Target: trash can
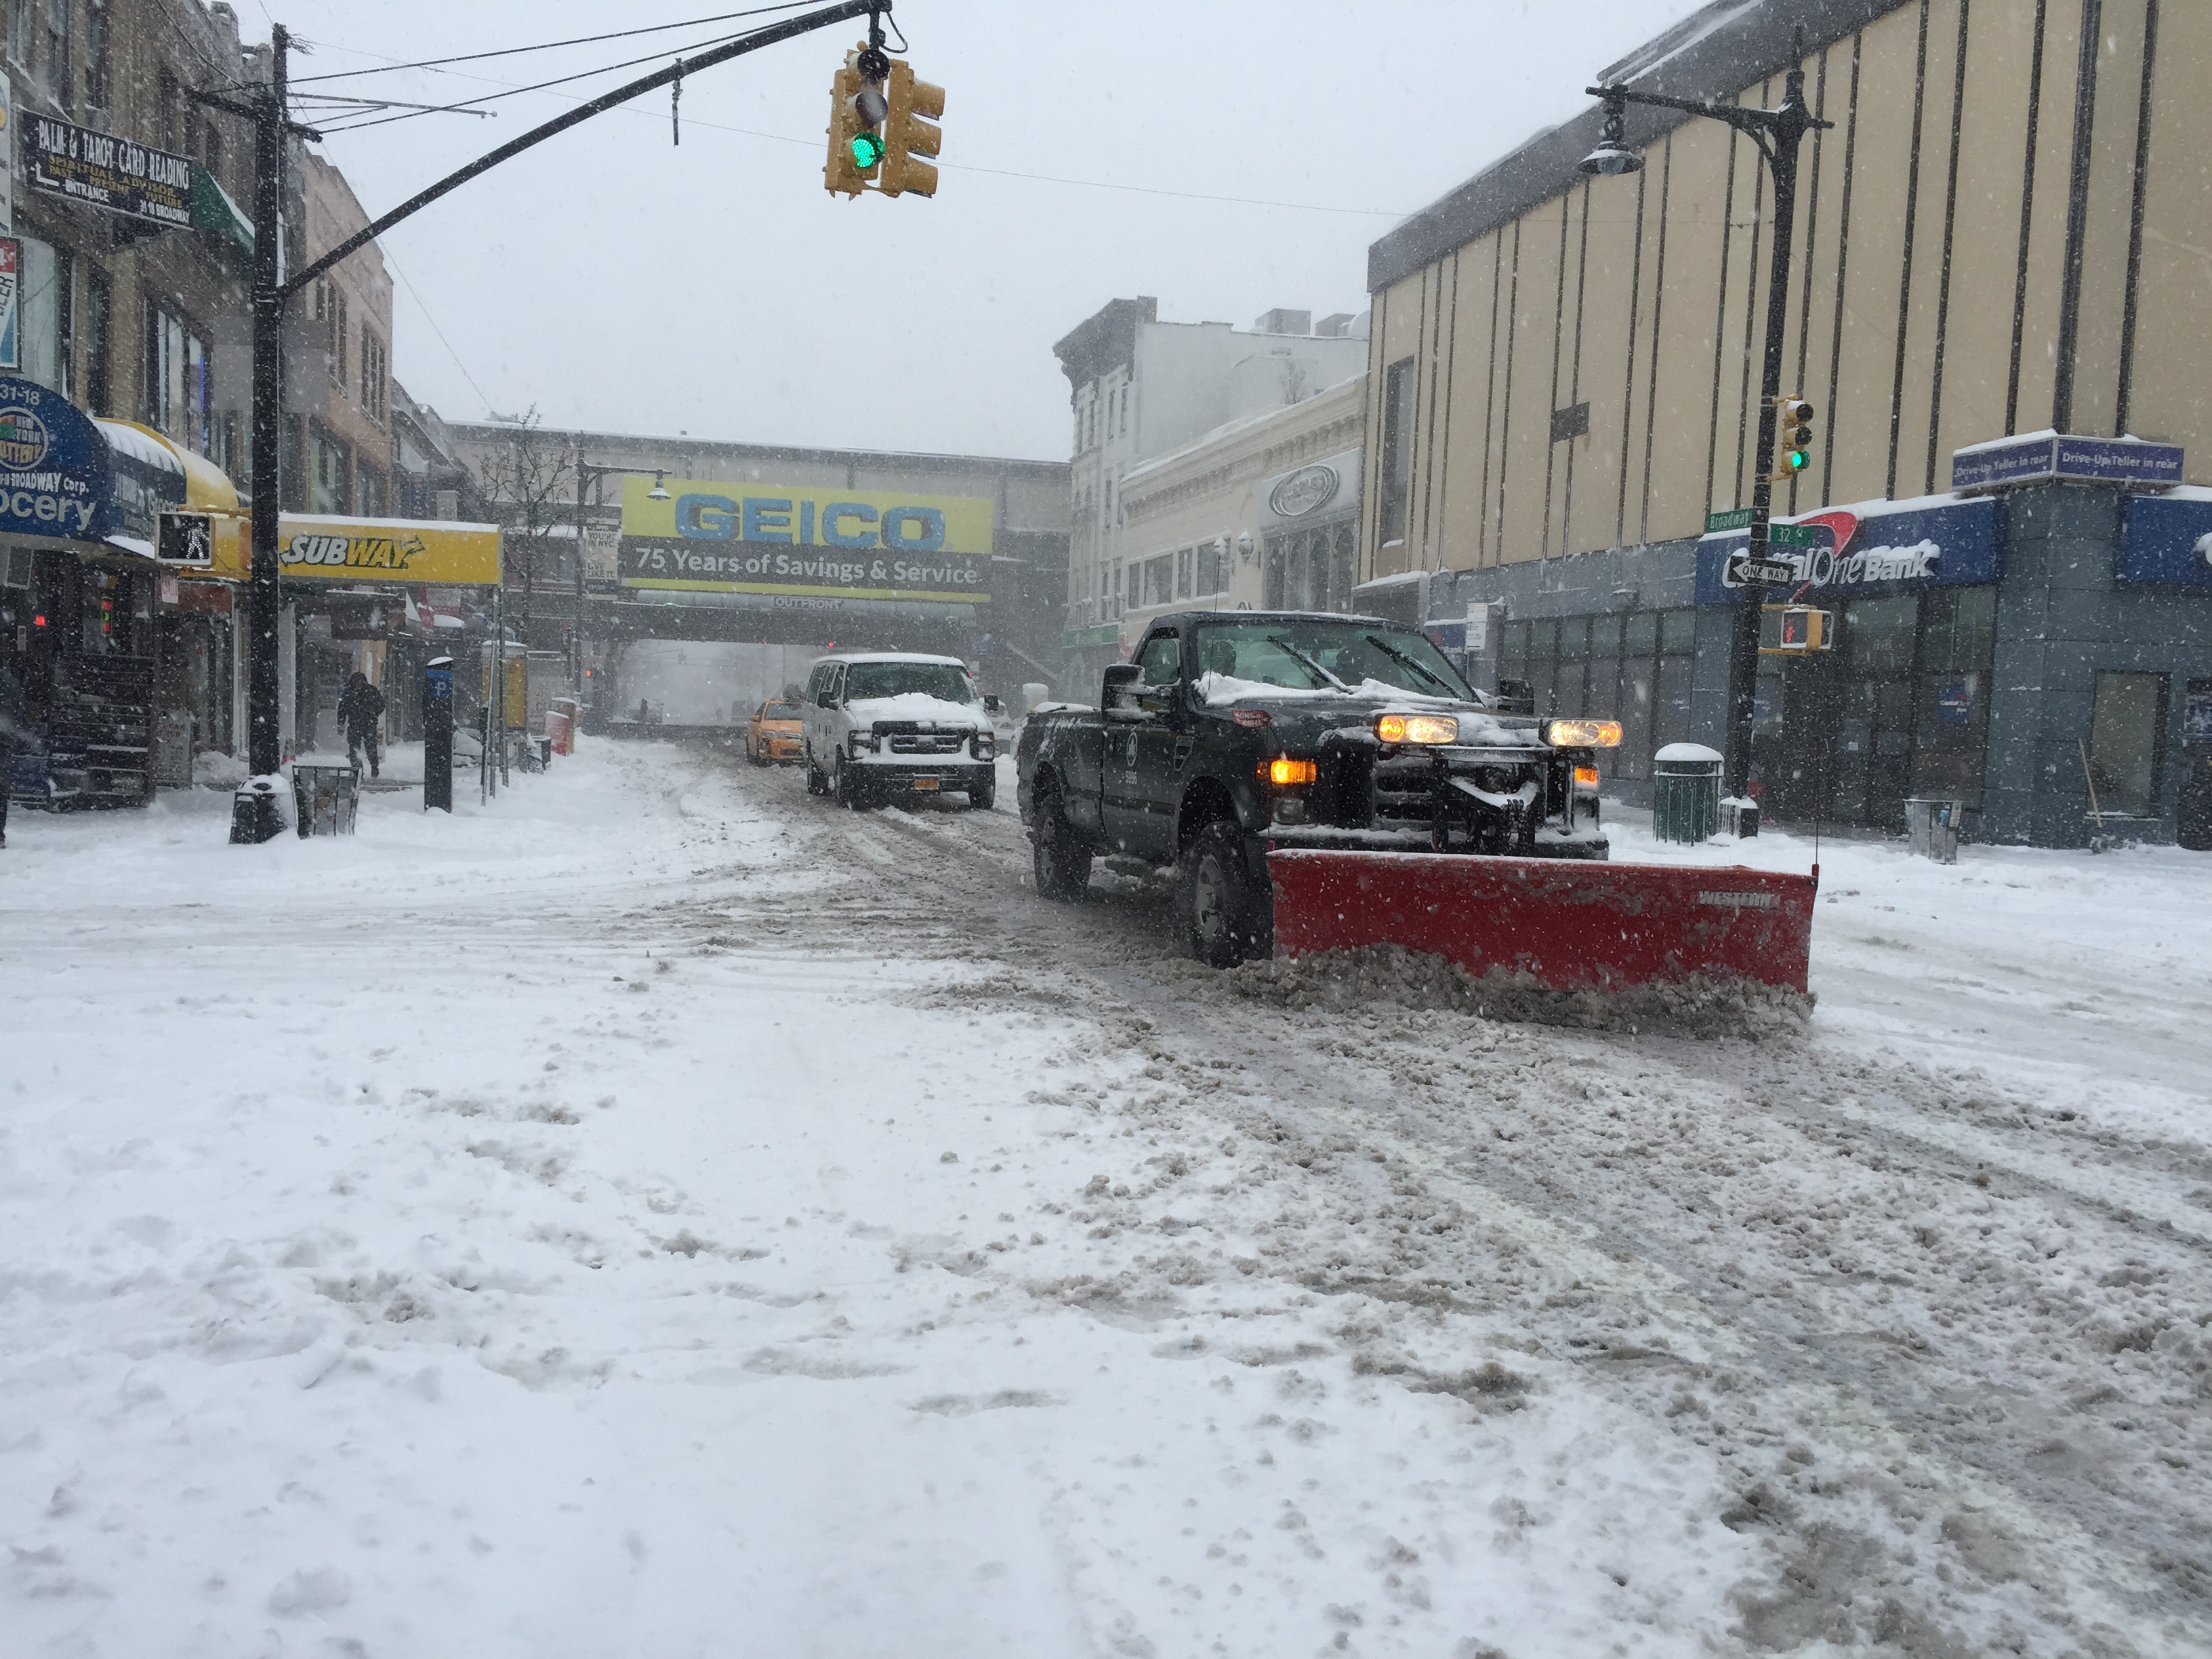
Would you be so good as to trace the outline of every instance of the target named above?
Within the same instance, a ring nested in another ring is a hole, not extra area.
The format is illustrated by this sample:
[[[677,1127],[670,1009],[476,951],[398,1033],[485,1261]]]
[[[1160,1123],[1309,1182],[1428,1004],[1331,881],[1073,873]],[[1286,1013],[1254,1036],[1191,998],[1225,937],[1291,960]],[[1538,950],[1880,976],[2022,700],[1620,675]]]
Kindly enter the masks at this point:
[[[230,844],[257,845],[273,838],[282,831],[281,795],[277,793],[280,780],[267,776],[254,776],[235,790]]]
[[[1723,755],[1704,745],[1677,742],[1662,747],[1654,755],[1654,832],[1662,841],[1696,844],[1714,836],[1718,825]]]
[[[545,717],[545,733],[553,738],[552,752],[564,756],[573,754],[575,732],[580,720],[580,708],[575,700],[563,697],[553,699]]]
[[[1944,865],[1957,862],[1958,831],[1964,803],[1950,798],[1910,798],[1905,802],[1910,852]]]
[[[307,755],[295,759],[292,766],[292,781],[299,836],[351,834],[355,831],[360,778],[349,758],[326,755]]]

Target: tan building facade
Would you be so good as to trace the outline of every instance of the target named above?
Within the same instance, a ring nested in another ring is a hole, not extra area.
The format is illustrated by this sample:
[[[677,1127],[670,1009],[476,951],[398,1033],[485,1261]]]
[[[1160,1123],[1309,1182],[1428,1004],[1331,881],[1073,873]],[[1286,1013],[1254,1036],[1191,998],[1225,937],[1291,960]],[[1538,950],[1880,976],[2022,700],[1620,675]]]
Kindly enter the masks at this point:
[[[2168,824],[2196,757],[2190,698],[2212,720],[2212,663],[2165,648],[2171,606],[2212,599],[2194,573],[2160,566],[2133,483],[2079,484],[2048,470],[2007,508],[1953,494],[1954,451],[2033,432],[2157,440],[2181,452],[2162,485],[2212,479],[2212,341],[2200,323],[2212,278],[2212,177],[2192,127],[2212,56],[2212,6],[2109,0],[1733,0],[1707,7],[1594,79],[1655,94],[1776,106],[1793,62],[1826,128],[1801,151],[1782,387],[1816,407],[1808,466],[1775,492],[1778,518],[1832,511],[1802,596],[1837,609],[1840,645],[1820,661],[1766,667],[1756,771],[1773,811],[1890,825],[1914,793],[1961,799],[1997,838],[2067,839],[2086,790],[2077,738],[2112,792]],[[1718,738],[1729,605],[1707,515],[1749,506],[1754,477],[1774,464],[1755,440],[1774,214],[1769,170],[1753,143],[1719,120],[1631,105],[1626,136],[1644,166],[1626,177],[1589,177],[1577,167],[1600,137],[1594,106],[1532,141],[1374,244],[1363,575],[1417,578],[1431,615],[1476,602],[1503,607],[1491,672],[1528,683],[1542,705],[1620,714],[1651,738]],[[2051,597],[2087,556],[2104,586]],[[1886,556],[1892,545],[1940,550],[1916,565]],[[2034,706],[1996,692],[2031,685]]]
[[[1119,638],[1124,647],[1138,640],[1155,616],[1184,610],[1347,609],[1355,581],[1361,441],[1365,401],[1364,376],[1357,376],[1297,403],[1223,426],[1181,448],[1132,469],[1121,481],[1126,515],[1125,601]]]

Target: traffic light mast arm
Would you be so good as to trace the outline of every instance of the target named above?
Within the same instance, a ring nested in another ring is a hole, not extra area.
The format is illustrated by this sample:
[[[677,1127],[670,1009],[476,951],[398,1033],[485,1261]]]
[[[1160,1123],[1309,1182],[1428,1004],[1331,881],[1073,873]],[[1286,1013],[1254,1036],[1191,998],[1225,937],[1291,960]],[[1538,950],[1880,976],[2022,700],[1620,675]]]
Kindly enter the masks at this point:
[[[289,298],[386,230],[493,167],[592,117],[696,71],[836,23],[889,11],[885,0],[841,0],[836,3],[781,21],[657,71],[593,99],[525,133],[428,187],[283,281],[276,291],[280,298]]]

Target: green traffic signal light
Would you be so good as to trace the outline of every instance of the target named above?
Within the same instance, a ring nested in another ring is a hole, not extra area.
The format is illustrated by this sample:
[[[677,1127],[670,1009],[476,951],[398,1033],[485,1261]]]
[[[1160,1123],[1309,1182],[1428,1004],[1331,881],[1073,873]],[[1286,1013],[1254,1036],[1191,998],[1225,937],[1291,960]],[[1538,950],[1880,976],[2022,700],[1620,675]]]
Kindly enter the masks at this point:
[[[871,171],[882,163],[885,152],[884,142],[878,134],[871,131],[862,131],[852,138],[850,147],[854,166],[862,172]]]
[[[1787,457],[1787,465],[1793,472],[1803,470],[1808,464],[1808,456],[1803,450],[1792,450]]]

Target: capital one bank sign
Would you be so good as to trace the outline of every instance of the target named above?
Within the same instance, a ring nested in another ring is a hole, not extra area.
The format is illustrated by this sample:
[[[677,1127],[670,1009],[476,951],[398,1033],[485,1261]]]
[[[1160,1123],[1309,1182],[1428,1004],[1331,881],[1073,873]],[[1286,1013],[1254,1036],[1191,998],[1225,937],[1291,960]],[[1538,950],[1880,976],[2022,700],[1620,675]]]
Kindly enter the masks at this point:
[[[1828,598],[1911,591],[1923,586],[1968,585],[1996,581],[2001,573],[1996,502],[1978,500],[1884,514],[1868,507],[1831,509],[1786,521],[1809,529],[1814,539],[1809,544],[1769,544],[1768,556],[1791,565],[1793,581],[1767,586],[1770,600],[1787,595]],[[1698,604],[1733,603],[1742,591],[1731,567],[1748,544],[1747,531],[1705,535],[1697,547],[1696,599]]]

